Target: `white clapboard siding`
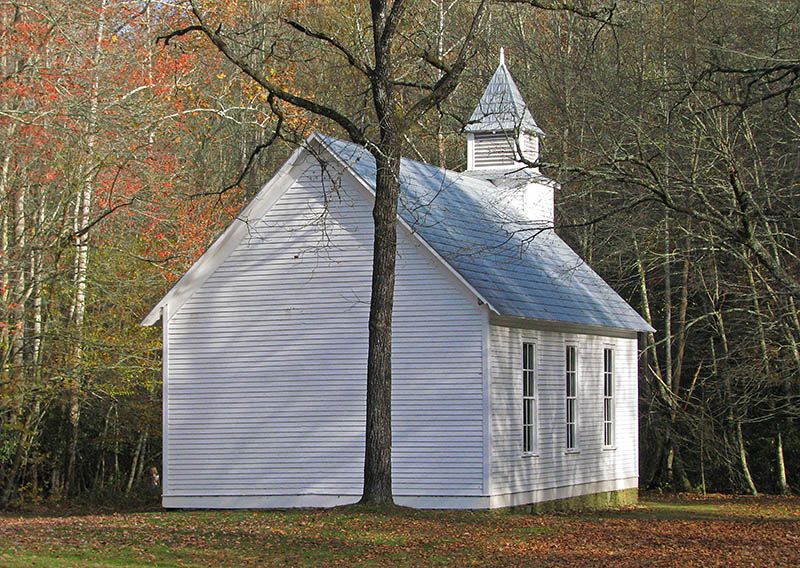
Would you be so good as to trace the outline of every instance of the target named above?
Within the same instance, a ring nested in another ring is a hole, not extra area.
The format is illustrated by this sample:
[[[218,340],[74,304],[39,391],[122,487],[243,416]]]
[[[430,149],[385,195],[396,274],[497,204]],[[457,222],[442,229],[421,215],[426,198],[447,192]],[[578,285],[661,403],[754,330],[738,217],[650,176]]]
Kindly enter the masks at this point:
[[[308,159],[292,185],[261,220],[250,222],[247,236],[168,322],[167,419],[165,497],[304,495],[358,496],[362,490],[364,439],[366,368],[372,249],[372,220],[369,194],[346,176],[334,196],[330,176],[322,177],[318,162]],[[401,229],[398,236],[398,271],[395,300],[393,343],[393,470],[395,495],[428,496],[484,495],[482,313],[475,298],[415,239]],[[325,212],[323,190],[330,198]]]
[[[637,370],[637,340],[602,336],[564,333],[546,330],[531,330],[492,325],[490,329],[491,359],[490,385],[491,401],[490,427],[491,431],[491,459],[490,490],[493,495],[506,495],[568,487],[602,487],[599,483],[628,480],[627,488],[638,477]],[[522,341],[536,343],[536,363],[538,427],[536,450],[533,455],[522,455]],[[578,348],[578,399],[577,452],[566,452],[565,353],[567,343]],[[615,417],[616,443],[613,449],[603,448],[603,351],[607,346],[615,350],[616,413]],[[624,487],[612,483],[606,487]]]
[[[475,134],[473,146],[474,156],[474,168],[496,168],[512,166],[518,163],[516,162],[517,151],[513,134],[504,132],[494,134],[484,133]]]

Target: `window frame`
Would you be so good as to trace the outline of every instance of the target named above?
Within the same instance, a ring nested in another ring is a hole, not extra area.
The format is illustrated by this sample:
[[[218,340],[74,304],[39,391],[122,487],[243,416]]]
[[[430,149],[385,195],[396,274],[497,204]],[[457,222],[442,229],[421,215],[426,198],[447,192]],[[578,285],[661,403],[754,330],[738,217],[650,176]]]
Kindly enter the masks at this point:
[[[603,350],[603,369],[602,374],[603,396],[603,418],[602,425],[603,449],[613,449],[616,445],[616,366],[616,353],[613,346],[605,346]]]
[[[538,368],[537,361],[538,348],[535,340],[531,338],[522,338],[521,347],[520,377],[522,381],[521,412],[521,430],[522,452],[523,456],[537,456],[538,448],[538,399],[537,395],[538,383],[537,372]],[[526,352],[529,347],[532,353]],[[532,384],[527,381],[532,378]]]
[[[578,395],[579,385],[579,352],[577,344],[571,343],[566,343],[564,352],[565,356],[564,375],[565,380],[564,389],[564,396],[565,406],[564,410],[565,428],[565,453],[576,453],[580,451],[579,434],[579,399]],[[573,352],[572,363],[575,368],[570,368],[570,352]],[[572,384],[570,381],[570,374],[572,377]]]

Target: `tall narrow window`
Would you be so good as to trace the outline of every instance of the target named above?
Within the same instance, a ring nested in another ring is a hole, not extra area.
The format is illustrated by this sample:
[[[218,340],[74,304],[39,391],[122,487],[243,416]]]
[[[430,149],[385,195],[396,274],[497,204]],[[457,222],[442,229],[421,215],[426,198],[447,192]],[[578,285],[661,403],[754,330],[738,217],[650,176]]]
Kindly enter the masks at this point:
[[[566,387],[565,391],[566,397],[566,449],[571,450],[577,448],[577,352],[577,348],[571,345],[566,347]]]
[[[536,426],[537,422],[536,415],[535,384],[535,344],[529,343],[523,343],[522,347],[523,351],[522,377],[523,385],[523,398],[522,403],[523,409],[523,451],[526,453],[533,453],[536,449]]]
[[[603,406],[603,440],[604,446],[613,446],[615,434],[614,429],[614,351],[607,347],[604,351],[604,359],[603,382],[604,387]]]

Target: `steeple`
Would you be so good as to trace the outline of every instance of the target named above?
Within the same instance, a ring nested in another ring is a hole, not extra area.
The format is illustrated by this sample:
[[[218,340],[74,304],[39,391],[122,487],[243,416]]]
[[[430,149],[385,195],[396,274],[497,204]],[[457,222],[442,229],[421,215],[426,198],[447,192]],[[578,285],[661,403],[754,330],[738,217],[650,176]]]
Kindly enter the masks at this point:
[[[465,129],[468,135],[468,170],[513,168],[518,169],[522,166],[520,159],[520,148],[526,160],[535,161],[538,157],[538,137],[545,135],[535,122],[505,63],[504,51],[501,47],[499,65],[482,96]]]
[[[528,219],[552,225],[554,218],[554,190],[557,184],[541,175],[538,168],[529,166],[539,158],[539,138],[544,137],[544,133],[535,122],[505,63],[505,54],[501,47],[499,65],[491,79],[465,129],[467,136],[467,174],[491,181],[498,189],[498,196],[525,214]]]

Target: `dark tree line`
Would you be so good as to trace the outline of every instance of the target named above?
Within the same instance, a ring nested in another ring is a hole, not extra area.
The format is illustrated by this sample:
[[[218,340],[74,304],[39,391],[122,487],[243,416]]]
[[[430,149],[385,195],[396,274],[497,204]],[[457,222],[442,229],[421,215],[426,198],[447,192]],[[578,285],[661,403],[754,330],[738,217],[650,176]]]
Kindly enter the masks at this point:
[[[792,3],[733,5],[725,1],[618,4],[613,25],[602,29],[578,19],[561,16],[546,26],[554,49],[530,51],[524,64],[534,77],[527,91],[541,94],[542,110],[538,113],[548,133],[546,161],[565,189],[559,204],[560,222],[573,243],[602,274],[627,294],[658,332],[648,339],[649,372],[641,379],[642,485],[680,489],[701,488],[730,491],[785,491],[798,474],[788,466],[798,461],[797,427],[800,330],[797,309],[800,264],[797,257],[800,204],[797,142],[798,130],[798,10]],[[594,220],[581,228],[568,227]]]

